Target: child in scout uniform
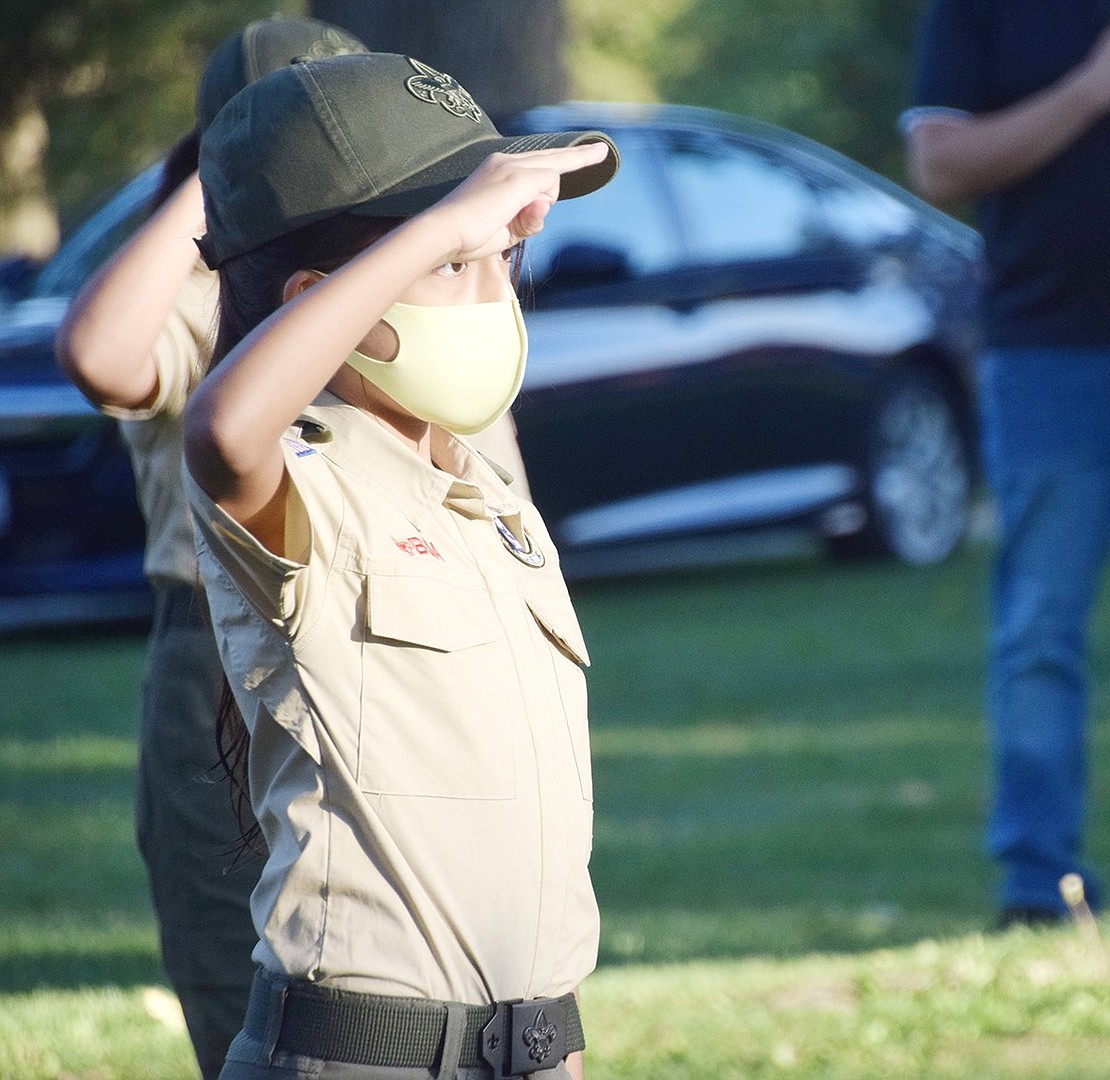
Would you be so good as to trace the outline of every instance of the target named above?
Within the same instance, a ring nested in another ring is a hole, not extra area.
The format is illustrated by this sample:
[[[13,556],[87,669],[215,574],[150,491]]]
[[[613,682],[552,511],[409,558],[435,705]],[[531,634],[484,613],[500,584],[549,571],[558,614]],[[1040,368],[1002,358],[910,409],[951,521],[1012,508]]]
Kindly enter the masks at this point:
[[[588,874],[592,801],[581,634],[543,521],[465,439],[505,413],[522,383],[527,339],[510,278],[519,243],[538,230],[555,199],[587,194],[609,180],[617,166],[615,148],[597,131],[503,138],[457,81],[409,57],[373,54],[295,64],[260,80],[230,100],[203,137],[200,168],[208,230],[199,246],[220,275],[221,314],[215,364],[185,413],[186,488],[198,529],[198,552],[221,656],[249,737],[249,792],[269,853],[253,902],[259,970],[243,1030],[229,1051],[224,1080],[274,1075],[397,1080],[581,1076],[583,1039],[574,990],[595,963],[599,920]]]
[[[196,176],[198,132],[194,129],[167,156],[151,216],[125,246],[95,274],[75,300],[55,342],[59,362],[93,403],[120,421],[147,527],[144,567],[155,598],[143,695],[136,827],[160,930],[164,968],[181,1003],[203,1077],[216,1080],[229,1044],[242,1025],[254,970],[250,955],[256,940],[248,903],[258,876],[258,862],[246,859],[229,872],[229,853],[239,832],[225,784],[216,783],[214,733],[222,670],[201,594],[192,528],[181,482],[182,414],[186,400],[209,366],[217,316],[217,276],[199,263],[193,235],[204,226],[201,190]],[[253,22],[224,40],[208,59],[197,90],[197,128],[204,129],[224,103],[252,80],[305,54],[319,58],[367,50],[354,36],[315,19],[278,17]]]

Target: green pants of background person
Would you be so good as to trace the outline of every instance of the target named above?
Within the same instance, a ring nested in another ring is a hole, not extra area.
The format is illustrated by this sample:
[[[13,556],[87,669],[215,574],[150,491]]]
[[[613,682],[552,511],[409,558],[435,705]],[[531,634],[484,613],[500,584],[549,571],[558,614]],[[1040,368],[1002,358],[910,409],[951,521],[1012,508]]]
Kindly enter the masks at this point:
[[[262,866],[261,859],[235,860],[233,849],[241,829],[234,816],[228,785],[217,759],[214,726],[222,674],[213,635],[200,596],[183,584],[155,585],[155,610],[143,697],[136,824],[139,847],[147,867],[166,973],[180,1000],[204,1080],[216,1080],[230,1044],[242,1025],[254,970],[251,953],[257,939],[250,917],[249,900]]]

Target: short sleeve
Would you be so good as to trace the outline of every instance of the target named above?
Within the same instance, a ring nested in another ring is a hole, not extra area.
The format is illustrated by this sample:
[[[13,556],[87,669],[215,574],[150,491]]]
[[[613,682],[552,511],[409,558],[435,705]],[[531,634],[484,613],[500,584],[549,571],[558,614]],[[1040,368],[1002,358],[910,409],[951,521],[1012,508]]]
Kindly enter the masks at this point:
[[[198,541],[225,571],[238,589],[258,612],[271,622],[286,623],[293,610],[292,584],[303,565],[273,554],[208,496],[193,478],[187,467],[183,467],[182,479],[189,505],[199,534]]]
[[[977,0],[935,0],[926,11],[919,30],[916,67],[911,93],[911,105],[916,111],[931,108],[977,112],[988,108],[986,77],[988,69],[987,13]]]

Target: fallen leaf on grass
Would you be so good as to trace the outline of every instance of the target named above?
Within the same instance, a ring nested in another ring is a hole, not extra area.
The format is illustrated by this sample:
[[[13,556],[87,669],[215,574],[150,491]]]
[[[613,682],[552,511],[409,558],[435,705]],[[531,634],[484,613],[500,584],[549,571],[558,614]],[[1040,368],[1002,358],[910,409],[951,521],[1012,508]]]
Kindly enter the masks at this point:
[[[184,1033],[186,1029],[185,1019],[179,1001],[175,995],[160,987],[145,987],[142,992],[141,998],[144,1009],[149,1017],[175,1033]]]

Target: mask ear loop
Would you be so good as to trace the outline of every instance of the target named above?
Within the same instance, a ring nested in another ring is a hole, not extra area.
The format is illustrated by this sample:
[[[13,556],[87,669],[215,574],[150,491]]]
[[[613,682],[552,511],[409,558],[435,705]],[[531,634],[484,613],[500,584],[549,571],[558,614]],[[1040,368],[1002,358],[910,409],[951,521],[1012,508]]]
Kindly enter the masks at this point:
[[[374,364],[385,366],[393,363],[400,351],[400,342],[399,335],[395,327],[383,319],[378,322],[387,327],[392,336],[393,354],[390,360],[382,360],[357,350],[353,350],[363,359]],[[321,280],[329,276],[329,272],[323,271],[313,267],[306,267],[307,271],[317,275]]]

